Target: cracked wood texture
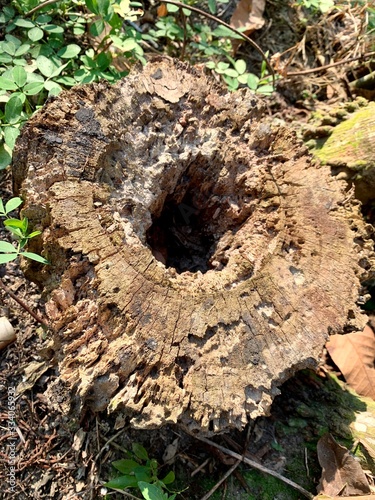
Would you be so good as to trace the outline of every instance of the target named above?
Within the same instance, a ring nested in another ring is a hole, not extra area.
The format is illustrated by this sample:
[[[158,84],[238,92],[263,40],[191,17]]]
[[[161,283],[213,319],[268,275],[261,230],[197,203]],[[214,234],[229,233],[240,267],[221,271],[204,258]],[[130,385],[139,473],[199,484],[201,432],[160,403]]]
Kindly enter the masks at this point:
[[[331,177],[328,167],[314,166],[304,147],[286,130],[274,128],[261,121],[265,101],[246,90],[228,93],[197,70],[161,57],[112,87],[105,83],[77,87],[48,102],[24,127],[14,157],[14,190],[25,198],[24,215],[44,234],[32,242],[31,251],[42,252],[51,262],[51,267],[29,262],[25,273],[44,289],[48,317],[52,328],[57,377],[46,390],[50,402],[76,418],[85,409],[117,411],[136,428],[155,428],[175,421],[196,432],[216,432],[243,427],[250,419],[267,413],[281,383],[303,368],[315,366],[329,333],[362,328],[365,322],[356,305],[360,280],[368,266],[367,234],[357,205],[347,197],[345,182]]]

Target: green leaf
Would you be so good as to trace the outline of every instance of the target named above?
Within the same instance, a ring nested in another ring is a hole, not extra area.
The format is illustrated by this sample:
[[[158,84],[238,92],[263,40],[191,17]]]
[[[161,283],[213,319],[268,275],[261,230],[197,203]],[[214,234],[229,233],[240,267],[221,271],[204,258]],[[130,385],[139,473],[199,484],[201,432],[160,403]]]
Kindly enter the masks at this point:
[[[72,77],[68,76],[63,76],[56,78],[55,81],[62,84],[66,86],[72,86],[76,85],[77,82]]]
[[[211,13],[211,14],[215,15],[217,10],[216,0],[208,0],[208,6]]]
[[[71,44],[64,47],[58,51],[57,55],[62,58],[69,59],[75,58],[79,53],[81,50],[80,46],[79,46],[75,44]]]
[[[37,254],[30,252],[21,252],[20,255],[28,258],[35,261],[45,264],[50,264],[48,260]]]
[[[164,477],[165,478],[161,480],[165,485],[170,484],[175,481],[175,473],[172,471],[171,471]]]
[[[2,76],[0,76],[0,88],[6,90],[18,90],[18,88],[16,84],[11,80]]]
[[[127,52],[132,50],[138,45],[135,39],[133,38],[128,38],[123,42],[122,47],[121,47],[124,52]]]
[[[19,88],[23,87],[25,84],[27,80],[27,74],[24,68],[20,66],[18,66],[13,68],[13,77],[14,81]]]
[[[100,70],[103,71],[107,69],[111,63],[112,61],[112,57],[110,53],[101,52],[98,56],[96,60],[97,65]]]
[[[132,450],[136,457],[142,460],[148,460],[149,458],[147,451],[141,444],[137,443],[132,443]]]
[[[265,95],[269,95],[273,93],[274,91],[274,87],[271,85],[262,85],[256,89],[257,92]]]
[[[18,95],[14,95],[16,96],[11,96],[5,106],[5,118],[9,124],[13,124],[19,122],[21,119],[21,114],[23,107],[23,103],[21,99]]]
[[[23,18],[19,18],[14,21],[14,23],[15,25],[20,27],[27,28],[32,28],[36,25],[31,21]]]
[[[13,61],[13,57],[10,55],[4,52],[2,53],[0,53],[0,63],[3,64],[8,64],[12,62]],[[0,47],[1,51],[3,50],[0,44]]]
[[[11,41],[4,41],[2,45],[2,47],[3,51],[12,56],[14,56],[17,49],[16,45]]]
[[[242,59],[240,59],[235,61],[235,65],[234,66],[236,71],[237,71],[239,75],[242,75],[246,70],[246,62]]]
[[[89,30],[91,35],[94,36],[98,36],[103,32],[105,28],[105,24],[103,20],[101,19],[99,19],[90,25],[90,26]]]
[[[179,7],[172,4],[168,4],[167,9],[168,7],[168,12],[171,13],[178,12],[179,8]]]
[[[139,466],[139,463],[134,460],[130,459],[123,459],[116,461],[112,462],[113,467],[114,467],[122,473],[125,474],[129,474],[133,472],[135,468]]]
[[[27,230],[28,222],[26,218],[21,219],[23,220],[12,218],[11,219],[7,219],[4,221],[4,225],[7,229],[12,230],[10,231],[15,230],[18,235],[18,229],[21,231],[23,236],[26,236]]]
[[[52,75],[56,68],[55,64],[53,63],[51,59],[47,58],[46,56],[41,55],[37,57],[36,62],[38,68],[41,73],[48,78]]]
[[[85,3],[88,9],[95,14],[99,14],[99,10],[97,0],[85,0]]]
[[[41,234],[41,231],[35,231],[29,234],[28,235],[28,239],[34,238],[35,237]]]
[[[0,264],[3,264],[11,261],[16,259],[18,257],[18,253],[14,253],[16,254],[0,254]]]
[[[244,74],[240,74],[237,79],[240,84],[247,84],[247,80],[248,80],[249,73],[242,73]]]
[[[57,95],[63,90],[61,86],[57,83],[54,81],[49,81],[51,80],[44,82],[44,88],[48,91],[48,95],[50,96],[53,95]]]
[[[259,82],[259,79],[255,74],[251,73],[248,76],[247,80],[247,84],[250,89],[252,90],[256,90],[257,87]]]
[[[217,64],[217,68],[221,70],[227,70],[225,69],[229,68],[229,63],[221,62],[220,62]]]
[[[17,37],[14,36],[10,34],[8,34],[5,36],[5,40],[14,44],[15,48],[18,48],[22,44],[21,40]]]
[[[44,82],[31,82],[27,84],[26,84],[23,90],[26,95],[35,95],[39,93],[43,90],[44,86]]]
[[[8,20],[13,18],[15,16],[15,12],[14,8],[8,5],[5,5],[3,9],[3,12]]]
[[[0,252],[5,253],[18,253],[16,248],[10,243],[6,241],[0,241]]]
[[[167,497],[161,489],[157,486],[153,484],[150,484],[146,482],[140,481],[139,483],[138,481],[138,486],[145,500],[165,500],[168,498]]]
[[[19,57],[27,53],[30,48],[30,44],[23,44],[16,50],[15,55],[15,57]]]
[[[12,150],[13,150],[16,140],[20,134],[20,130],[16,127],[6,127],[4,130],[4,136],[5,144]]]
[[[223,73],[228,76],[234,78],[238,78],[239,74],[238,73],[235,69],[231,68],[227,68]]]
[[[2,199],[0,199],[0,215],[5,215],[5,209]]]
[[[35,22],[39,24],[45,24],[49,23],[52,19],[53,18],[49,15],[45,14],[41,14],[36,18]]]
[[[139,481],[144,481],[149,483],[153,480],[152,479],[150,471],[150,467],[146,466],[138,465],[139,466],[134,469],[134,474],[138,482]]]
[[[10,150],[3,144],[1,145],[0,146],[0,170],[1,170],[7,167],[11,162],[12,158],[10,152]]]
[[[28,37],[31,41],[35,42],[40,40],[43,38],[44,34],[43,30],[41,28],[37,27],[33,28],[28,31]]]
[[[6,203],[5,208],[5,212],[8,213],[14,210],[20,206],[23,202],[23,200],[19,197],[13,197],[15,198],[12,198]]]
[[[60,26],[53,24],[43,25],[43,29],[49,33],[59,34],[63,34],[64,32],[64,28],[61,26]]]
[[[110,16],[113,14],[113,10],[111,8],[110,1],[108,0],[97,0],[97,2],[99,13],[101,16],[106,17]]]
[[[121,476],[114,479],[113,479],[103,485],[110,488],[123,489],[131,487],[136,487],[138,486],[136,478],[133,476],[126,475],[128,476]]]
[[[239,39],[241,39],[243,38],[239,35],[235,33],[235,32],[224,26],[219,26],[212,31],[212,35],[219,37],[227,37]]]

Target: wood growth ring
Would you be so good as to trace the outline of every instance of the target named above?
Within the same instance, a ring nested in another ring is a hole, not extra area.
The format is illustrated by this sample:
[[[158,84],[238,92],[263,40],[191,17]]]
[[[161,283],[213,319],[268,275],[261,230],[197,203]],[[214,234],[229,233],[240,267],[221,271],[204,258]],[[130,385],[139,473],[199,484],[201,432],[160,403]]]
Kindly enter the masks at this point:
[[[53,262],[49,268],[31,264],[26,273],[43,287],[53,331],[57,378],[47,390],[51,402],[76,417],[87,404],[94,410],[122,411],[135,427],[150,428],[177,421],[196,431],[220,431],[234,427],[242,428],[250,418],[266,414],[281,383],[301,368],[315,365],[329,333],[362,326],[364,322],[355,304],[367,254],[357,243],[362,228],[357,205],[344,204],[346,183],[332,178],[328,168],[314,166],[304,147],[287,131],[262,124],[263,101],[245,90],[230,94],[203,75],[182,64],[161,58],[115,85],[100,84],[72,89],[47,104],[25,127],[16,149],[14,164],[15,189],[26,198],[25,216],[44,234],[30,251],[41,251]]]

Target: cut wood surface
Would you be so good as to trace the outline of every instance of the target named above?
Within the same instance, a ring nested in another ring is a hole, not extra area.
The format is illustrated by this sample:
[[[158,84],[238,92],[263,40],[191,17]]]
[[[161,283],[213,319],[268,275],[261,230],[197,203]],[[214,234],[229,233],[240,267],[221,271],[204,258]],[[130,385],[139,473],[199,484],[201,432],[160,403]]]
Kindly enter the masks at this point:
[[[363,328],[365,320],[356,305],[360,280],[367,272],[369,253],[364,247],[367,236],[357,203],[347,197],[345,181],[331,177],[329,168],[314,166],[308,154],[291,133],[262,123],[263,101],[246,89],[229,94],[201,73],[166,58],[153,61],[114,86],[103,83],[75,88],[52,100],[26,124],[17,146],[14,162],[15,191],[22,194],[30,223],[44,232],[29,250],[40,252],[51,261],[51,267],[30,263],[26,274],[43,287],[52,330],[57,374],[47,393],[50,402],[76,418],[84,408],[122,412],[136,428],[153,428],[178,421],[191,430],[210,432],[243,427],[250,419],[267,413],[281,383],[302,368],[315,366],[329,333]]]

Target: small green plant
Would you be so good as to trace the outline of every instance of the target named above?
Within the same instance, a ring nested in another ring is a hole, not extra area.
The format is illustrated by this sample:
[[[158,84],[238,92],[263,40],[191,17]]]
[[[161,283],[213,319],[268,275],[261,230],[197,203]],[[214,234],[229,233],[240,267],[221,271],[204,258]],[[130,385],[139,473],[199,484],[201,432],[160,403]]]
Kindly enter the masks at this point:
[[[112,465],[122,474],[103,485],[106,487],[124,490],[128,488],[135,488],[140,491],[144,499],[149,500],[175,500],[177,492],[170,492],[167,485],[171,484],[175,479],[174,471],[170,471],[163,479],[158,479],[158,462],[154,459],[150,459],[146,450],[143,446],[137,443],[133,443],[132,448],[132,452],[127,452],[128,458],[113,462]]]
[[[258,93],[269,95],[275,90],[272,84],[272,78],[267,73],[267,68],[265,60],[262,62],[261,69],[261,73],[259,77],[253,73],[246,72],[246,62],[242,59],[235,60],[226,53],[226,56],[230,63],[222,62],[215,63],[213,60],[206,63],[206,67],[213,70],[218,74],[220,74],[230,90],[235,91],[241,84],[246,85],[252,90]]]
[[[29,232],[28,223],[28,219],[24,217],[20,219],[10,217],[9,214],[23,203],[21,199],[17,197],[11,199],[4,205],[2,200],[0,198],[0,217],[5,219],[3,223],[5,227],[11,234],[17,245],[15,247],[12,243],[5,241],[0,241],[0,265],[16,259],[17,257],[22,256],[44,264],[50,264],[46,259],[39,255],[34,253],[25,251],[24,249],[30,239],[37,236],[42,233],[38,231]]]
[[[134,28],[123,23],[136,19],[141,13],[140,9],[135,10],[128,0],[71,0],[43,7],[43,13],[37,11],[30,17],[29,10],[41,3],[37,0],[18,0],[0,9],[0,29],[5,33],[0,43],[0,170],[7,167],[11,162],[13,149],[21,128],[27,119],[45,103],[46,99],[73,85],[98,81],[103,78],[111,82],[115,82],[127,74],[128,70],[121,71],[115,68],[114,62],[117,56],[124,56],[130,64],[139,60],[144,64],[143,50],[139,43],[141,36]],[[101,39],[95,38],[101,35]]]
[[[321,13],[325,13],[329,11],[333,6],[334,8],[334,0],[297,0],[297,4],[313,11],[320,11]]]

